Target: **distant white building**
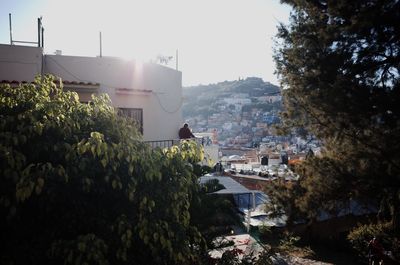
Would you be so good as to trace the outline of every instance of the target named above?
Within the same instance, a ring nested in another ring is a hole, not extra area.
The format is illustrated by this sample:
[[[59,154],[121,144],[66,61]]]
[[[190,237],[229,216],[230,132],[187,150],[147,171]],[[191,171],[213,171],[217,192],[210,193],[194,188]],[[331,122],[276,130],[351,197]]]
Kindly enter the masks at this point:
[[[245,127],[251,124],[250,123],[248,120],[245,119],[241,121],[240,124],[241,126]]]
[[[249,94],[247,93],[235,93],[234,96],[236,98],[249,98]]]
[[[203,164],[211,163],[212,165],[220,161],[220,151],[218,143],[217,134],[216,132],[204,132],[202,133],[194,133],[196,137],[198,137],[202,139],[202,143],[206,157],[206,161],[203,161]]]
[[[232,122],[227,122],[223,124],[222,127],[224,130],[231,130],[233,125]]]
[[[247,98],[225,98],[224,100],[226,104],[239,105],[244,105],[249,104],[251,103],[251,99]]]
[[[268,95],[266,96],[259,97],[259,100],[269,103],[272,103],[283,100],[281,95]]]

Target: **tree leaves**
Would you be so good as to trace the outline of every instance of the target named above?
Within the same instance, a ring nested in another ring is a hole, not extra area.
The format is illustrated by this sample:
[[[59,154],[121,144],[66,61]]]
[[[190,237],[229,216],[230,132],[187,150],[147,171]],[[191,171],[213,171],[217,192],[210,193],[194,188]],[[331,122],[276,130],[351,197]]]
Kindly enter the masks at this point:
[[[52,77],[36,78],[35,84],[22,84],[16,89],[6,85],[0,91],[0,140],[0,177],[2,184],[0,190],[0,212],[4,213],[0,223],[1,238],[8,245],[0,250],[0,255],[6,263],[33,264],[59,263],[72,264],[176,264],[191,263],[200,250],[197,246],[201,239],[189,222],[189,199],[198,184],[191,165],[199,160],[201,152],[195,144],[185,143],[180,147],[162,150],[154,150],[142,142],[135,126],[130,120],[117,116],[107,96],[94,97],[91,104],[80,104],[75,93],[65,92],[54,83]]]
[[[280,26],[278,36],[280,46],[276,47],[275,57],[277,68],[284,90],[285,111],[282,116],[285,129],[290,132],[301,129],[318,138],[324,146],[323,158],[311,159],[304,164],[300,172],[302,177],[296,192],[290,196],[298,196],[297,201],[290,200],[306,212],[313,213],[316,207],[320,209],[329,207],[332,201],[357,197],[358,200],[375,201],[390,197],[392,202],[399,201],[395,197],[400,188],[400,183],[397,177],[400,173],[400,132],[400,124],[393,120],[400,120],[400,112],[396,102],[400,102],[400,80],[399,69],[400,57],[399,14],[400,3],[395,1],[314,1],[313,2],[284,0],[294,7],[290,24]],[[396,208],[394,216],[400,216],[400,207]],[[400,230],[400,221],[397,225]]]

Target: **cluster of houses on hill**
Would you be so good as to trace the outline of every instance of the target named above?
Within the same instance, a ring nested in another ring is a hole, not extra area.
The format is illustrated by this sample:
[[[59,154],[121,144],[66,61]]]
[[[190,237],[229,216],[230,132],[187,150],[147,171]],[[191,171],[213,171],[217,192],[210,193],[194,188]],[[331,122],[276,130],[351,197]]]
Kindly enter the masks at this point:
[[[228,97],[222,98],[217,100],[212,115],[205,115],[205,113],[199,112],[195,114],[197,115],[184,117],[190,124],[194,131],[200,132],[215,131],[218,133],[218,141],[221,146],[233,146],[252,147],[256,144],[262,142],[266,136],[272,136],[276,134],[273,125],[280,122],[278,115],[279,108],[272,108],[269,110],[265,110],[265,104],[275,104],[272,106],[279,106],[282,98],[280,94],[260,96],[255,99],[263,105],[261,106],[254,103],[255,98],[250,98],[249,93],[235,93]]]
[[[274,124],[280,123],[279,113],[282,109],[282,97],[280,88],[257,77],[247,77],[249,78],[232,81],[226,81],[205,86],[199,85],[200,86],[185,87],[183,91],[186,100],[183,107],[184,119],[189,122],[194,131],[199,132],[208,132],[215,131],[218,135],[218,141],[221,146],[229,146],[252,147],[266,140],[266,137],[276,135]]]

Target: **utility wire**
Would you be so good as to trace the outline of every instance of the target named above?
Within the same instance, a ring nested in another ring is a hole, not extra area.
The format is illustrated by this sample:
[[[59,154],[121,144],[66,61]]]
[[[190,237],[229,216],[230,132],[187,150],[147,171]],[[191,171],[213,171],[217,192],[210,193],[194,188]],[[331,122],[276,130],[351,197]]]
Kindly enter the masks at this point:
[[[183,96],[181,99],[179,103],[177,108],[173,110],[169,110],[163,105],[161,100],[157,93],[153,91],[152,90],[152,94],[153,94],[156,96],[157,100],[158,103],[163,110],[164,111],[167,113],[171,114],[175,113],[181,109],[183,102]],[[62,65],[59,63],[54,59],[50,57],[47,58],[49,58],[57,65],[69,74],[76,79],[81,82],[94,82],[89,80],[84,80],[80,78],[71,72]],[[107,84],[103,83],[103,85],[105,85],[109,87],[114,87],[114,86]],[[129,87],[126,89],[133,89],[135,88]]]
[[[153,93],[156,97],[158,101],[158,103],[160,106],[164,111],[165,112],[171,114],[175,113],[180,110],[183,104],[183,97],[181,97],[181,99],[179,103],[177,108],[174,110],[167,110],[162,103],[160,98],[159,97],[157,93],[153,92]]]

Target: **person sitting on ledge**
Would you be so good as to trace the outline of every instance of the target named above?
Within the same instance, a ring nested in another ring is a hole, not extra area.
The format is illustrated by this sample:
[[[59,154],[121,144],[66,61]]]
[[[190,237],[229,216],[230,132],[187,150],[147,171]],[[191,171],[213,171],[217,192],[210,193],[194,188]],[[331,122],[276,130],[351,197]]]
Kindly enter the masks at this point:
[[[188,124],[186,122],[181,129],[180,127],[179,133],[179,137],[180,139],[184,139],[195,138],[195,136],[194,136],[189,128]]]

